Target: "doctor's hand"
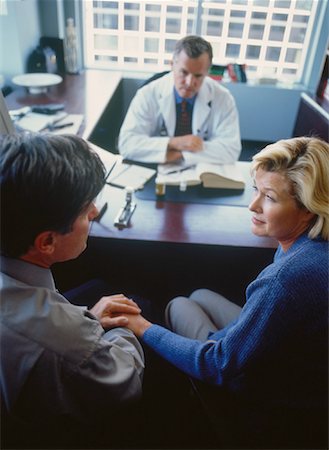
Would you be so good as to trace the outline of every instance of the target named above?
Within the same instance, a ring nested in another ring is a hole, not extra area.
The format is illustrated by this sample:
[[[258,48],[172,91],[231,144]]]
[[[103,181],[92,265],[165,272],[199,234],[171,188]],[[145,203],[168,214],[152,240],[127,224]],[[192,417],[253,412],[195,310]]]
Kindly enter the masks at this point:
[[[106,296],[102,297],[90,310],[91,313],[97,317],[101,324],[104,329],[109,329],[111,328],[123,326],[123,327],[127,326],[128,319],[120,314],[124,313],[132,315],[138,315],[141,311],[137,304],[132,300],[128,298],[122,294],[114,294],[116,295]]]
[[[180,136],[176,136],[169,139],[168,146],[168,150],[185,151],[195,152],[199,152],[203,150],[203,139],[198,136],[197,136],[190,134],[191,135]]]

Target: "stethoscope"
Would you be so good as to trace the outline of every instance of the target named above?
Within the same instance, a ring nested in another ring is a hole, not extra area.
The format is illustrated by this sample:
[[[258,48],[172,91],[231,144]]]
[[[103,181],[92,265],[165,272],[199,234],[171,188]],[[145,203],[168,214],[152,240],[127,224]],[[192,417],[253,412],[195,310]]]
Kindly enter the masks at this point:
[[[160,129],[160,133],[159,133],[161,137],[169,136],[168,135],[168,134],[164,119],[163,118],[162,116],[162,123]]]

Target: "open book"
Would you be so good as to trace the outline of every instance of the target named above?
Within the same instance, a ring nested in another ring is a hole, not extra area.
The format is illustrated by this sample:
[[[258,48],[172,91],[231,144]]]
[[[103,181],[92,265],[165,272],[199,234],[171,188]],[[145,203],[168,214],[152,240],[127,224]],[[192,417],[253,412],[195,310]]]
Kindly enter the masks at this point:
[[[194,166],[182,166],[178,164],[164,164],[158,165],[158,171],[156,179],[156,183],[159,184],[185,186],[201,184],[207,188],[239,189],[242,190],[245,186],[245,182],[238,162],[234,164],[224,165],[216,164],[200,163]]]

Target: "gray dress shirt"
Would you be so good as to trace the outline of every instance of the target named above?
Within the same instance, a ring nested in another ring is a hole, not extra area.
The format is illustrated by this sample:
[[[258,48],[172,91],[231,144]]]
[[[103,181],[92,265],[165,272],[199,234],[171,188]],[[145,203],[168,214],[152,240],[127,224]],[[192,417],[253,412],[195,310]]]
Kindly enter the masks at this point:
[[[1,363],[0,367],[2,400],[5,404],[7,411],[13,412],[20,417],[32,419],[43,417],[66,416],[85,422],[92,420],[96,411],[112,411],[130,401],[138,399],[141,395],[144,364],[144,355],[140,343],[128,329],[118,328],[105,332],[97,319],[87,310],[71,304],[56,291],[51,271],[20,260],[1,257],[1,291]]]

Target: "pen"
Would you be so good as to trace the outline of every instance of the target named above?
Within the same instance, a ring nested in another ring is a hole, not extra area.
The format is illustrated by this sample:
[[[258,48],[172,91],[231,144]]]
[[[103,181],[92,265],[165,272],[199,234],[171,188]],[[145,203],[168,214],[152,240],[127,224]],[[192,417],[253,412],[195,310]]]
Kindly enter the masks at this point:
[[[99,222],[100,222],[100,221],[104,215],[107,209],[108,205],[108,204],[106,201],[100,210],[98,215],[94,220],[94,221]]]
[[[62,124],[55,125],[57,124],[51,125],[48,126],[49,130],[55,130],[60,129],[74,125],[74,123],[73,122],[70,122]]]
[[[195,166],[187,166],[187,167],[180,169],[167,172],[166,175],[178,173],[180,173],[184,171],[188,170],[194,167]]]

